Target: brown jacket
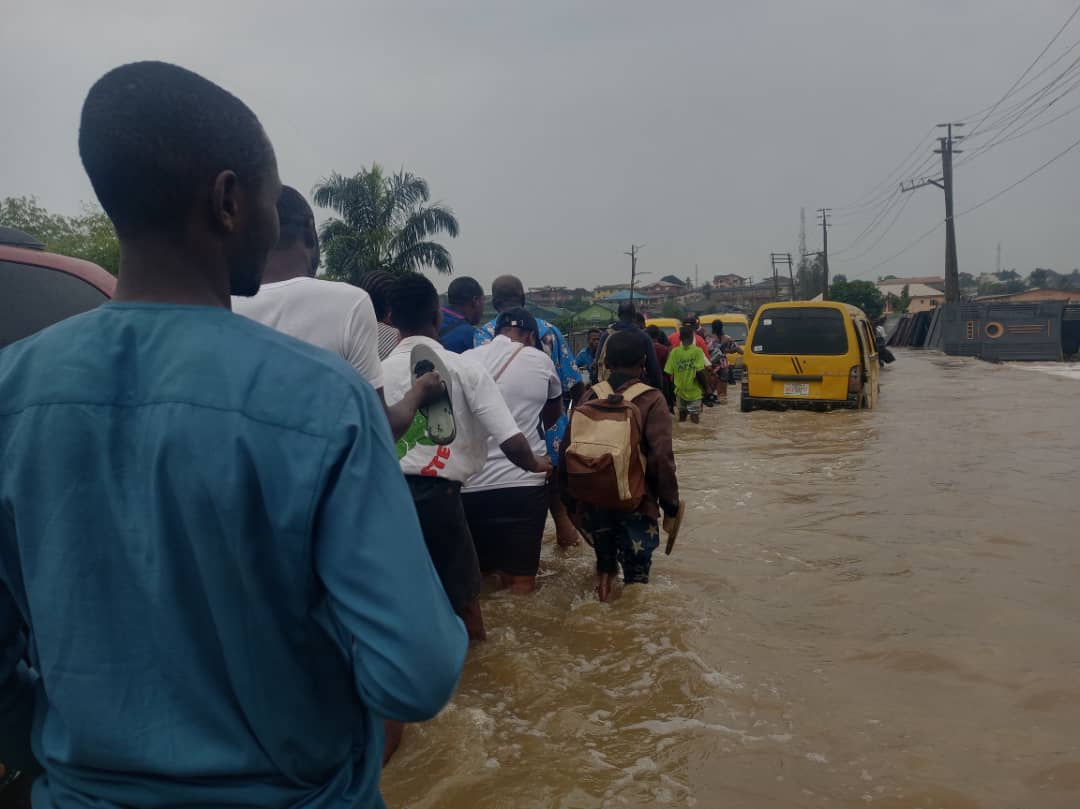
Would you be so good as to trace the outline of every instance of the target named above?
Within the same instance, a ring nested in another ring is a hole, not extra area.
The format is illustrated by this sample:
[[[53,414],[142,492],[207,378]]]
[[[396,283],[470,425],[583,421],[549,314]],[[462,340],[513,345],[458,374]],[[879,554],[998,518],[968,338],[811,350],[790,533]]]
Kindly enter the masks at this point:
[[[647,492],[636,512],[652,519],[659,519],[659,505],[668,513],[674,514],[679,498],[676,468],[672,444],[672,421],[666,401],[661,391],[654,388],[634,398],[632,403],[640,412],[642,419],[642,448],[646,464],[645,468]],[[566,475],[565,452],[572,440],[573,418],[561,442],[559,472],[562,489],[565,494],[567,480]],[[626,381],[615,391],[621,393],[639,380]],[[591,388],[582,396],[582,402],[597,398]]]

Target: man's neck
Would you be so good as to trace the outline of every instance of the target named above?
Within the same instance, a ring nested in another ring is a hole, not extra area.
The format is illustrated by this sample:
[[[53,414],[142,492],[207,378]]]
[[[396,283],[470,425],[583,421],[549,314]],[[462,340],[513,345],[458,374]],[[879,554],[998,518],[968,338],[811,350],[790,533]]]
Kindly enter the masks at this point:
[[[219,257],[196,256],[185,251],[178,245],[167,244],[159,240],[136,241],[126,240],[121,243],[120,272],[113,301],[167,303],[210,306],[231,309],[231,302],[228,271]]]
[[[302,277],[309,277],[309,270],[308,257],[302,249],[296,248],[281,250],[274,250],[269,254],[263,277],[263,283],[274,283]]]

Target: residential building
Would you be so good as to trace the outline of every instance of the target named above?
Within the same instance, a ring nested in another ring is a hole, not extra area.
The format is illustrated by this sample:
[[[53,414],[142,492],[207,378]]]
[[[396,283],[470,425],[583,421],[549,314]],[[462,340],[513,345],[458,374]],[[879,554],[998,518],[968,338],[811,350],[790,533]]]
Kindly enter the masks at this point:
[[[1067,303],[1080,303],[1080,290],[1035,288],[1013,293],[980,296],[974,299],[978,302],[1014,303],[1061,301]]]
[[[747,283],[747,279],[736,274],[714,275],[712,286],[716,288],[729,288],[742,286]]]
[[[904,279],[890,279],[878,283],[877,288],[885,299],[884,314],[892,314],[895,310],[895,303],[903,294],[906,287],[910,301],[907,311],[912,314],[924,311],[929,311],[945,302],[944,292],[925,284]]]

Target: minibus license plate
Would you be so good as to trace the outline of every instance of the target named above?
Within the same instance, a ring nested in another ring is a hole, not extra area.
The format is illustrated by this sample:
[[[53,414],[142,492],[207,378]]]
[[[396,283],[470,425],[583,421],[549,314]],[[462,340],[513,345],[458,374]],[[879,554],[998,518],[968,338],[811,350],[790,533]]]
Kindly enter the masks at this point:
[[[808,396],[810,392],[810,387],[809,383],[784,383],[784,396]]]

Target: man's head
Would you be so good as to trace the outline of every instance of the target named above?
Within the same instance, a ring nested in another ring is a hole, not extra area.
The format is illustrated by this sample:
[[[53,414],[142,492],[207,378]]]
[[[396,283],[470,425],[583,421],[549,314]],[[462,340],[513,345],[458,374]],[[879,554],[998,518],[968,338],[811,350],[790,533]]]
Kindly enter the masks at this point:
[[[537,345],[537,337],[539,330],[537,322],[531,313],[522,307],[515,307],[501,312],[496,320],[495,333],[506,335],[511,341],[534,347]]]
[[[438,294],[433,284],[424,276],[418,273],[406,273],[396,277],[390,290],[390,307],[394,325],[399,329],[402,337],[423,336],[435,339],[438,335],[441,322],[441,309]]]
[[[279,220],[279,238],[271,256],[271,260],[280,260],[285,270],[295,277],[301,268],[305,274],[312,277],[317,273],[320,261],[319,239],[315,225],[313,211],[301,193],[289,186],[283,186],[276,206]]]
[[[654,342],[667,344],[662,331],[657,325],[650,325],[645,330],[646,332]]]
[[[590,353],[595,355],[598,349],[602,333],[600,329],[592,328],[594,329],[589,329],[587,336],[587,346]]]
[[[458,277],[448,286],[447,297],[448,303],[464,316],[467,322],[475,326],[479,324],[483,316],[484,302],[484,293],[482,287],[475,279],[468,277]]]
[[[645,366],[646,360],[643,352],[641,339],[639,334],[631,330],[613,332],[606,341],[605,364],[612,373],[634,376],[640,375]]]
[[[492,304],[496,311],[500,312],[507,308],[521,307],[525,306],[525,296],[523,284],[518,277],[510,275],[504,275],[496,278],[492,284]]]
[[[683,326],[689,326],[691,330],[696,332],[700,325],[700,320],[698,317],[690,315],[683,318],[682,323]]]
[[[188,252],[203,272],[224,276],[234,294],[253,295],[258,289],[267,255],[278,239],[277,201],[281,190],[274,151],[256,116],[244,103],[215,84],[190,71],[163,62],[140,62],[121,66],[105,74],[91,87],[82,109],[79,136],[80,157],[102,207],[112,221],[122,243],[137,244],[145,251]]]
[[[720,338],[724,335],[723,322],[717,319],[712,322],[711,327],[712,333],[715,337]]]
[[[387,272],[379,270],[374,270],[361,275],[356,284],[369,294],[377,320],[382,323],[389,323],[390,307],[390,294],[394,281],[394,276]]]
[[[618,309],[618,319],[623,322],[628,323],[634,323],[637,314],[635,305],[631,302],[626,301],[619,304]]]
[[[694,337],[695,333],[693,327],[689,325],[684,325],[680,327],[679,335],[682,345],[687,346],[694,344]]]

